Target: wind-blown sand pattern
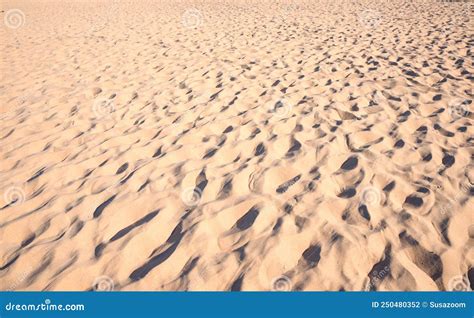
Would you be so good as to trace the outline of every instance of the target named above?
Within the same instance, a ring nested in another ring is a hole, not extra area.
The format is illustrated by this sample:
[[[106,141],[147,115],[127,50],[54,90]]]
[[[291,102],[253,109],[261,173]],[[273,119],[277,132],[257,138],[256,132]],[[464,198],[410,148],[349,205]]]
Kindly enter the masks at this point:
[[[472,3],[443,3],[432,1],[75,1],[6,1],[2,1],[0,80],[1,99],[0,224],[0,286],[2,290],[446,290],[472,288],[474,255],[474,182],[473,85],[474,81]]]

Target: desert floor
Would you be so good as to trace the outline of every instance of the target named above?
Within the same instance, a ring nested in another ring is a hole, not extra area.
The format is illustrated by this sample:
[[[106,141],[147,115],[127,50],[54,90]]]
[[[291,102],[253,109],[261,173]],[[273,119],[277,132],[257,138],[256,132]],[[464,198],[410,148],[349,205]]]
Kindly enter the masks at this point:
[[[1,2],[0,54],[0,177],[0,290],[459,290],[472,288],[474,272],[474,150],[473,105],[474,61],[473,3],[443,3],[432,1],[151,1],[113,1],[7,0]]]

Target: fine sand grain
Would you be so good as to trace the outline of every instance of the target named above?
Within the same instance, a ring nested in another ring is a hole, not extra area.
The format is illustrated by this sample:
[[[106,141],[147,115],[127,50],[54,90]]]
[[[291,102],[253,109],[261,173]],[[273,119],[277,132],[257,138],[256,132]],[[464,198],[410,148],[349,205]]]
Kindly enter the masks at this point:
[[[0,290],[245,290],[467,290],[472,288],[474,272],[474,208],[473,3],[444,3],[432,1],[175,1],[115,1],[5,0],[1,2],[0,109]]]

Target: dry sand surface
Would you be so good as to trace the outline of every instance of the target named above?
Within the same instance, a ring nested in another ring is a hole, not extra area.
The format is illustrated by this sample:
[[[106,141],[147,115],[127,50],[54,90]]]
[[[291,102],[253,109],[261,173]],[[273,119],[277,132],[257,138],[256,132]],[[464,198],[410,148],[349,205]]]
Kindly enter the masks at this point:
[[[0,182],[0,286],[2,290],[281,290],[468,290],[473,283],[474,245],[474,127],[473,85],[474,81],[472,3],[441,3],[433,1],[156,1],[148,0],[126,1],[7,0],[1,2],[0,55],[1,127]]]

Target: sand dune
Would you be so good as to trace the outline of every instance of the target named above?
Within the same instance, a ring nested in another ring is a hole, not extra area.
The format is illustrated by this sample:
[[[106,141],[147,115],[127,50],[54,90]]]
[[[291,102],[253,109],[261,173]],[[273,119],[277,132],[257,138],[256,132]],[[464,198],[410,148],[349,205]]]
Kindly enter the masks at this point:
[[[52,0],[24,1],[6,0],[1,3],[2,16],[0,69],[1,139],[0,176],[0,289],[5,290],[449,290],[472,288],[474,277],[474,195],[473,4],[426,1],[146,1],[66,1]]]

